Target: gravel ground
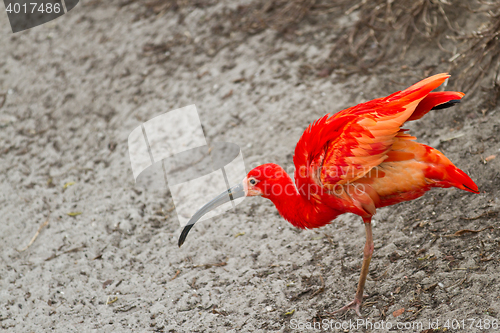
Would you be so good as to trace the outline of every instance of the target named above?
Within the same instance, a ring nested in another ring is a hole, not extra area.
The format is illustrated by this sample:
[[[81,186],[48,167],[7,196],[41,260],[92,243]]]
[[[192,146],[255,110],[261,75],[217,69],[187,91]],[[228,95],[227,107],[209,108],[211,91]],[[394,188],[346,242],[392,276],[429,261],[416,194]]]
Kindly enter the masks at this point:
[[[240,145],[247,169],[271,161],[291,170],[294,146],[309,123],[327,113],[400,90],[431,74],[447,71],[449,54],[432,43],[413,44],[404,57],[366,69],[341,64],[316,76],[316,67],[330,58],[342,27],[352,26],[360,16],[356,7],[348,15],[306,18],[291,31],[231,29],[245,14],[241,3],[226,0],[198,6],[156,8],[139,1],[82,1],[75,9],[54,21],[13,35],[0,5],[0,97],[0,327],[10,332],[134,332],[153,331],[176,332],[263,332],[320,331],[311,327],[316,322],[338,325],[359,319],[352,311],[340,317],[328,314],[353,299],[362,260],[364,230],[359,217],[345,214],[321,229],[299,231],[282,219],[269,201],[250,197],[234,210],[196,225],[182,248],[176,246],[181,229],[169,193],[149,192],[135,185],[129,161],[127,137],[135,127],[159,114],[196,103],[208,142],[227,141]],[[457,189],[434,189],[418,200],[380,209],[374,219],[375,251],[366,287],[365,320],[415,325],[406,332],[421,332],[437,321],[441,332],[449,319],[463,320],[468,328],[449,332],[493,332],[485,323],[499,320],[500,227],[497,220],[500,207],[500,109],[495,91],[483,83],[454,108],[433,112],[408,127],[423,142],[440,150],[477,183],[482,193],[477,196]],[[463,12],[468,30],[480,24],[482,17]],[[348,332],[399,331],[385,328],[347,328]],[[37,239],[25,249],[41,226]],[[397,318],[392,312],[405,308]]]

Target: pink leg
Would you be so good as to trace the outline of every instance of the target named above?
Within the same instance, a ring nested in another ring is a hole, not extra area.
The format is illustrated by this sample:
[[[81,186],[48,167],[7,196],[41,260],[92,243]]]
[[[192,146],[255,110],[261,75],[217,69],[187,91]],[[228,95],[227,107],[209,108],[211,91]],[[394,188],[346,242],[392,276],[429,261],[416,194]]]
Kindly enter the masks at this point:
[[[354,309],[358,316],[362,316],[360,311],[364,295],[363,294],[365,284],[367,276],[369,272],[369,266],[374,249],[373,236],[372,234],[371,219],[364,219],[365,230],[366,234],[366,241],[364,249],[364,254],[362,266],[360,276],[356,293],[354,300],[345,306],[338,310],[332,313],[340,313],[350,309]]]

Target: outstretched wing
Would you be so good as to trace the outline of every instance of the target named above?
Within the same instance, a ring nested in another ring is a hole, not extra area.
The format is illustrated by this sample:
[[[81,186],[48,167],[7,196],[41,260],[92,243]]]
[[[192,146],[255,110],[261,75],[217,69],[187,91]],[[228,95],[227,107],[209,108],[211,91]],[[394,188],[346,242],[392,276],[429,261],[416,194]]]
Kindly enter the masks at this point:
[[[447,74],[438,74],[421,81],[406,89],[386,97],[373,100],[341,111],[331,116],[326,115],[310,125],[303,134],[296,147],[294,159],[296,170],[295,178],[297,186],[303,194],[304,185],[322,186],[332,191],[335,186],[348,184],[362,177],[386,159],[397,134],[401,129],[402,124],[409,120],[416,109],[419,110],[419,117],[413,117],[417,119],[438,104],[445,103],[453,99],[459,99],[464,95],[460,93],[454,93],[440,97],[432,94],[420,109],[418,107],[420,102],[424,100],[429,94],[433,90],[443,83],[450,75]]]

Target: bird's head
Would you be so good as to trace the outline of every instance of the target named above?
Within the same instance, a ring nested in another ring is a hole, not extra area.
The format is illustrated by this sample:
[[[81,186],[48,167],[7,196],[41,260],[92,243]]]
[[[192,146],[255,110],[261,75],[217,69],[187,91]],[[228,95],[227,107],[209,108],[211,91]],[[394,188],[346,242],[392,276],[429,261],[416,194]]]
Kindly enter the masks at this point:
[[[285,193],[289,186],[294,186],[289,176],[281,166],[272,163],[268,163],[259,166],[251,170],[243,181],[246,196],[260,196],[271,199]]]
[[[261,196],[272,200],[291,191],[294,193],[296,192],[295,187],[289,176],[281,166],[271,163],[258,166],[250,171],[241,183],[222,193],[199,209],[191,218],[183,230],[178,242],[179,247],[183,244],[192,226],[207,213],[224,204],[232,200],[246,196]]]

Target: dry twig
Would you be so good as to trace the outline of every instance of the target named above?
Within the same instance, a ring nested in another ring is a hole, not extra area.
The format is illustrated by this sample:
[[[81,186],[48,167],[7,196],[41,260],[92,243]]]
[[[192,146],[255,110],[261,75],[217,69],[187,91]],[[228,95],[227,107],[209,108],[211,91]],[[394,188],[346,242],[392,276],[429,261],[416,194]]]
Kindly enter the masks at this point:
[[[458,231],[453,234],[445,235],[442,236],[444,237],[457,237],[462,235],[466,233],[478,233],[490,228],[494,228],[492,226],[488,226],[478,230],[467,229],[463,229]]]
[[[48,218],[45,222],[40,225],[37,231],[27,246],[20,250],[17,251],[19,252],[23,252],[29,248],[34,242],[37,238],[43,228],[48,225],[49,221],[49,219]]]

